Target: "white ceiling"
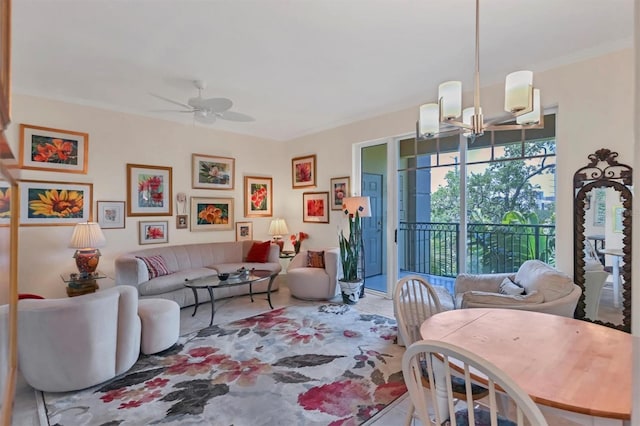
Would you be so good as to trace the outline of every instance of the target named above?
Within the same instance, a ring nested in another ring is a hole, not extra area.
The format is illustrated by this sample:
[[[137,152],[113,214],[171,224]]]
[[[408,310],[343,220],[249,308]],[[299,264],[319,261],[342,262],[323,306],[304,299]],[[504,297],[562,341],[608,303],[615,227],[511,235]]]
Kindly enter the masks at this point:
[[[435,100],[438,82],[459,78],[467,89],[472,89],[474,34],[474,0],[52,0],[13,0],[13,92],[74,102],[155,117],[192,123],[190,114],[152,113],[149,111],[173,106],[148,94],[153,93],[184,102],[197,93],[190,81],[201,78],[209,83],[203,97],[227,97],[235,101],[232,110],[256,117],[253,123],[237,123],[219,120],[212,127],[284,141],[328,128]],[[633,30],[633,0],[481,0],[481,85],[500,82],[509,71],[526,68],[536,71],[631,46]]]

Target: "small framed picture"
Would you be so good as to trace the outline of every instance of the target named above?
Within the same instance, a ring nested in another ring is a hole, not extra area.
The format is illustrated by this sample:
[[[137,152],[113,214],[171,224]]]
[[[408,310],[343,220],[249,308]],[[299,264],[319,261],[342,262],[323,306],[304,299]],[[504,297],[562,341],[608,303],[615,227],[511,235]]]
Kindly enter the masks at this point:
[[[205,231],[228,230],[233,229],[234,206],[233,198],[217,198],[191,197],[191,231]]]
[[[127,216],[172,216],[172,206],[173,202],[172,193],[172,167],[155,166],[134,164],[127,164]]]
[[[139,245],[153,244],[168,243],[168,221],[139,221]]]
[[[192,188],[227,190],[234,190],[235,161],[234,158],[196,154],[192,154]]]
[[[253,222],[236,222],[236,241],[253,240]]]
[[[318,223],[329,223],[329,192],[305,192],[303,195],[303,222]]]
[[[332,178],[330,181],[330,197],[331,210],[342,210],[342,201],[345,197],[349,197],[350,191],[350,177],[339,177],[337,178]]]
[[[0,226],[10,226],[11,210],[11,186],[9,182],[5,181],[0,181]]]
[[[88,134],[80,132],[22,124],[20,124],[20,147],[19,152],[20,168],[61,172],[86,174],[88,165]]]
[[[125,215],[126,213],[124,201],[97,201],[97,221],[102,229],[112,229],[125,228]]]
[[[188,229],[189,224],[188,221],[188,215],[177,215],[176,218],[176,229]]]
[[[311,155],[292,159],[292,188],[315,187],[316,185],[316,155]]]
[[[244,199],[245,197],[244,213],[245,217],[272,217],[272,203],[273,193],[272,178],[262,177],[245,176],[244,181],[245,190]]]
[[[33,181],[25,180],[19,182],[19,214],[21,226],[61,225],[72,226],[79,222],[86,222],[92,220],[92,199],[93,185],[86,183],[58,182],[48,181]]]

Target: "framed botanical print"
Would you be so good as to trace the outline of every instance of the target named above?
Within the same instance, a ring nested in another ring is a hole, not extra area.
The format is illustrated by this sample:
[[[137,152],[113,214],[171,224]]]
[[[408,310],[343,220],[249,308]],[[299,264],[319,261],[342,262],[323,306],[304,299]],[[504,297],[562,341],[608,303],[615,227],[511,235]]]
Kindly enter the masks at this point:
[[[303,195],[303,222],[318,223],[329,223],[329,192],[305,192]]]
[[[11,186],[9,182],[0,180],[0,226],[9,226],[11,217],[10,213],[11,203]]]
[[[92,220],[92,197],[93,185],[88,183],[55,182],[47,181],[31,181],[25,180],[19,182],[20,216],[20,226],[62,225],[72,226],[79,222],[86,222]]]
[[[217,198],[191,197],[191,231],[204,231],[227,230],[233,229],[234,206],[233,202],[233,198]]]
[[[124,201],[97,201],[97,221],[102,229],[110,229],[125,228],[125,217],[126,213]]]
[[[88,134],[80,132],[24,124],[20,124],[19,167],[25,169],[29,169],[51,171],[86,174],[88,165]]]
[[[261,177],[245,176],[244,181],[244,213],[245,217],[272,217],[272,203],[273,193],[272,178]]]
[[[253,240],[253,222],[236,222],[236,241]]]
[[[230,190],[234,189],[235,159],[227,157],[213,156],[201,154],[192,154],[192,188],[209,189]]]
[[[330,200],[331,210],[342,210],[342,201],[345,197],[349,197],[350,191],[350,177],[339,177],[337,178],[332,178],[330,181]]]
[[[127,216],[172,216],[172,168],[168,167],[132,164],[127,164]]]
[[[139,221],[139,245],[168,243],[168,221]]]
[[[292,188],[315,187],[316,185],[316,155],[311,155],[292,159]]]

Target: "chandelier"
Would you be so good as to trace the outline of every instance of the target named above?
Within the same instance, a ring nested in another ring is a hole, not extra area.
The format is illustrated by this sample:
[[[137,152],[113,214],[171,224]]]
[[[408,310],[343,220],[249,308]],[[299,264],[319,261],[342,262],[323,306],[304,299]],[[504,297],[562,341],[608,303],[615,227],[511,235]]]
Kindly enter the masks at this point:
[[[419,119],[416,125],[416,136],[419,140],[445,136],[461,133],[473,141],[477,137],[482,136],[485,131],[510,130],[516,130],[530,128],[543,128],[544,124],[541,112],[540,91],[533,87],[533,73],[529,71],[517,71],[507,75],[505,85],[505,111],[515,116],[515,124],[502,124],[495,122],[484,123],[480,101],[479,50],[479,0],[476,0],[475,31],[475,61],[474,84],[474,101],[473,106],[462,110],[462,83],[458,81],[448,81],[439,85],[438,96],[438,102],[421,105],[419,112]]]

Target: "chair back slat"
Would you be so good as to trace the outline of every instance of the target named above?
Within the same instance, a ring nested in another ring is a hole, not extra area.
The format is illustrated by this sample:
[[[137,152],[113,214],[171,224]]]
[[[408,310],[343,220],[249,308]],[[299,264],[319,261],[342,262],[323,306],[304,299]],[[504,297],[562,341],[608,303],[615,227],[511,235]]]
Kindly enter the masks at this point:
[[[394,305],[398,326],[399,332],[405,345],[409,345],[414,342],[421,339],[420,332],[420,325],[428,318],[442,311],[442,306],[437,294],[431,285],[423,278],[418,276],[412,275],[399,280],[394,291]]]
[[[423,369],[426,368],[430,386],[432,411],[438,426],[449,419],[451,425],[457,425],[457,416],[464,420],[464,424],[488,423],[494,426],[498,426],[500,419],[505,418],[508,413],[499,413],[498,397],[510,399],[515,407],[514,418],[508,420],[515,425],[522,426],[529,424],[539,426],[549,426],[539,408],[525,391],[503,371],[490,362],[463,348],[444,342],[429,340],[421,340],[415,342],[408,347],[403,357],[403,372],[412,403],[418,416],[423,424],[431,424],[432,420],[429,415],[422,381]],[[475,378],[485,380],[488,388],[488,406],[486,410],[479,410],[474,407],[471,382]],[[452,374],[462,375],[465,380],[466,407],[456,409],[456,401],[452,389]]]

